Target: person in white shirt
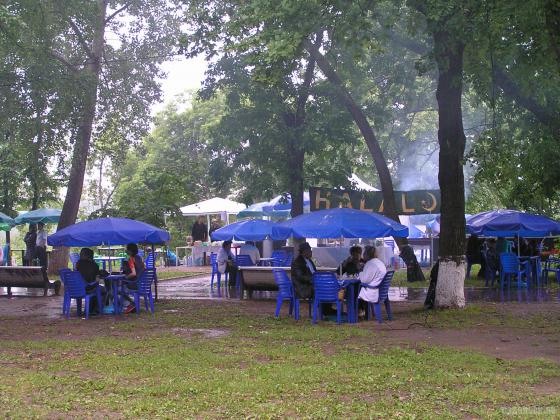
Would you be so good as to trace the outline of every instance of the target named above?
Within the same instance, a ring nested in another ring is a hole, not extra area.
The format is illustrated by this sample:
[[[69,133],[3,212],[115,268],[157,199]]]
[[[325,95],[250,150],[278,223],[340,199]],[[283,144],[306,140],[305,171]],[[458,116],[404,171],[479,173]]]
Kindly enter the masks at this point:
[[[218,253],[217,258],[217,265],[218,271],[222,274],[229,273],[229,283],[230,287],[235,287],[238,269],[235,264],[235,260],[232,252],[231,251],[231,241],[224,241],[221,248]]]
[[[46,250],[47,244],[47,233],[44,228],[45,224],[40,222],[37,226],[38,226],[36,241],[36,246],[35,250],[36,256],[39,260],[40,265],[45,271],[47,268],[47,254]]]
[[[382,281],[387,271],[385,264],[380,259],[376,257],[376,249],[368,245],[364,250],[364,259],[366,262],[362,272],[359,275],[359,279],[361,283],[365,283],[371,286],[378,286]],[[366,288],[362,288],[359,294],[359,299],[366,302],[378,302],[379,293],[378,289]]]
[[[254,265],[258,265],[259,262],[261,257],[258,249],[254,244],[252,241],[247,241],[242,245],[241,246],[239,252],[240,255],[248,255],[251,259]]]

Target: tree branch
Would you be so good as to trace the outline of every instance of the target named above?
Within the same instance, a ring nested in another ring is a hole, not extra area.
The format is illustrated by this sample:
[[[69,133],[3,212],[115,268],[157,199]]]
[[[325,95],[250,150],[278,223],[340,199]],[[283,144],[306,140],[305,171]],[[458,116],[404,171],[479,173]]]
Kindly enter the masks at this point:
[[[78,69],[77,65],[72,64],[65,56],[60,53],[56,52],[58,51],[51,50],[49,53],[51,56],[60,62],[70,70],[74,73],[77,73],[79,69]]]
[[[70,25],[72,28],[77,37],[80,44],[83,48],[90,59],[95,60],[96,60],[96,58],[92,52],[85,39],[81,31],[78,27],[73,21],[73,20],[69,18],[68,20]]]
[[[538,120],[543,124],[558,129],[558,115],[554,110],[550,110],[542,106],[532,97],[523,93],[519,87],[511,77],[507,73],[497,66],[495,66],[493,71],[495,83],[502,89],[503,93],[514,100],[522,107],[533,113]]]
[[[105,19],[105,24],[109,23],[110,21],[120,13],[129,7],[131,3],[126,3],[125,5],[118,9],[110,15]]]

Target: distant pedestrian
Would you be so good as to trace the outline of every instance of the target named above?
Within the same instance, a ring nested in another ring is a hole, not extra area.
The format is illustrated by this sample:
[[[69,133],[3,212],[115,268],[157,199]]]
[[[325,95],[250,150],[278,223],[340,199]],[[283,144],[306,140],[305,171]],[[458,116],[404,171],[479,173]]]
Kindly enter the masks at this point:
[[[26,248],[23,259],[23,266],[29,266],[33,265],[33,261],[36,257],[36,251],[37,231],[37,227],[34,223],[29,225],[29,230],[26,234],[24,238],[24,242],[26,246]]]
[[[193,225],[192,230],[192,234],[191,234],[193,242],[200,241],[205,243],[208,239],[208,228],[206,224],[204,222],[204,217],[200,215]]]

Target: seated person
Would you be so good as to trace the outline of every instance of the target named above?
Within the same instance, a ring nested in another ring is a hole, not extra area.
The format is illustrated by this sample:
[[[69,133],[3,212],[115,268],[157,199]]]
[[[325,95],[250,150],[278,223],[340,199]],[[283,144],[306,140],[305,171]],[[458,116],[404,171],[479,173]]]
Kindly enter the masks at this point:
[[[94,253],[92,249],[88,248],[82,248],[80,252],[80,258],[76,265],[76,269],[81,275],[86,285],[86,293],[92,293],[97,287],[101,287],[101,292],[104,297],[106,295],[106,291],[105,287],[99,285],[98,281],[98,277],[102,277],[106,273],[102,273],[99,269],[98,265],[94,262]],[[90,312],[94,314],[97,313],[97,298],[93,297],[90,301]]]
[[[369,246],[364,249],[364,258],[366,262],[362,271],[359,275],[360,282],[373,286],[378,286],[382,281],[387,271],[385,264],[381,260],[376,257],[376,251],[374,247],[369,247]],[[359,291],[360,309],[365,309],[365,304],[361,302],[378,302],[379,290],[365,287]]]
[[[138,286],[134,283],[141,275],[145,269],[144,261],[142,259],[138,254],[138,246],[132,242],[126,245],[126,252],[130,258],[126,262],[123,272],[125,275],[127,281],[125,284],[126,288],[132,290],[136,290]],[[129,303],[124,312],[127,314],[132,312],[136,309],[133,303],[133,299],[127,294],[123,293],[122,295]]]
[[[362,255],[362,250],[360,246],[352,246],[350,249],[350,256],[341,263],[337,270],[340,275],[347,275],[351,276],[357,274],[362,271],[364,264],[361,257]]]
[[[312,276],[316,269],[314,262],[311,260],[312,256],[312,249],[308,242],[303,242],[298,247],[299,255],[294,260],[291,265],[291,278],[294,288],[296,298],[303,299],[311,299],[313,296],[313,285]]]
[[[258,265],[259,262],[261,257],[258,248],[253,244],[255,243],[251,241],[247,241],[242,245],[241,246],[239,252],[240,255],[249,255],[254,265]]]
[[[230,287],[235,287],[236,283],[238,268],[235,263],[235,259],[231,250],[232,241],[224,241],[221,248],[218,253],[217,258],[217,265],[218,271],[222,274],[229,273],[229,283]]]

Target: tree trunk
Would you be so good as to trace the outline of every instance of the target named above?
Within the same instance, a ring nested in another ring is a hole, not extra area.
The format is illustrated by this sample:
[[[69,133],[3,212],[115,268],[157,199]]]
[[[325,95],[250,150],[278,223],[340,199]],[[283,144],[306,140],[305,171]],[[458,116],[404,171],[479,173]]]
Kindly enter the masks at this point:
[[[68,185],[67,192],[58,225],[57,231],[75,223],[77,216],[82,193],[84,176],[86,168],[97,101],[97,94],[104,44],[104,38],[107,4],[106,0],[98,0],[98,16],[97,25],[90,53],[91,57],[83,71],[85,73],[86,85],[83,92],[82,114],[72,157],[72,163]],[[68,247],[58,247],[53,250],[49,266],[49,273],[57,274],[59,269],[67,267],[68,261]]]
[[[465,206],[463,161],[466,141],[463,128],[461,99],[462,95],[463,60],[464,44],[450,36],[446,31],[434,32],[434,44],[435,56],[439,71],[437,93],[439,125],[438,138],[440,147],[438,176],[441,193],[441,228],[439,250],[439,269],[435,303],[439,308],[457,307],[461,308],[465,306],[464,289],[465,267],[464,245],[465,241]]]

